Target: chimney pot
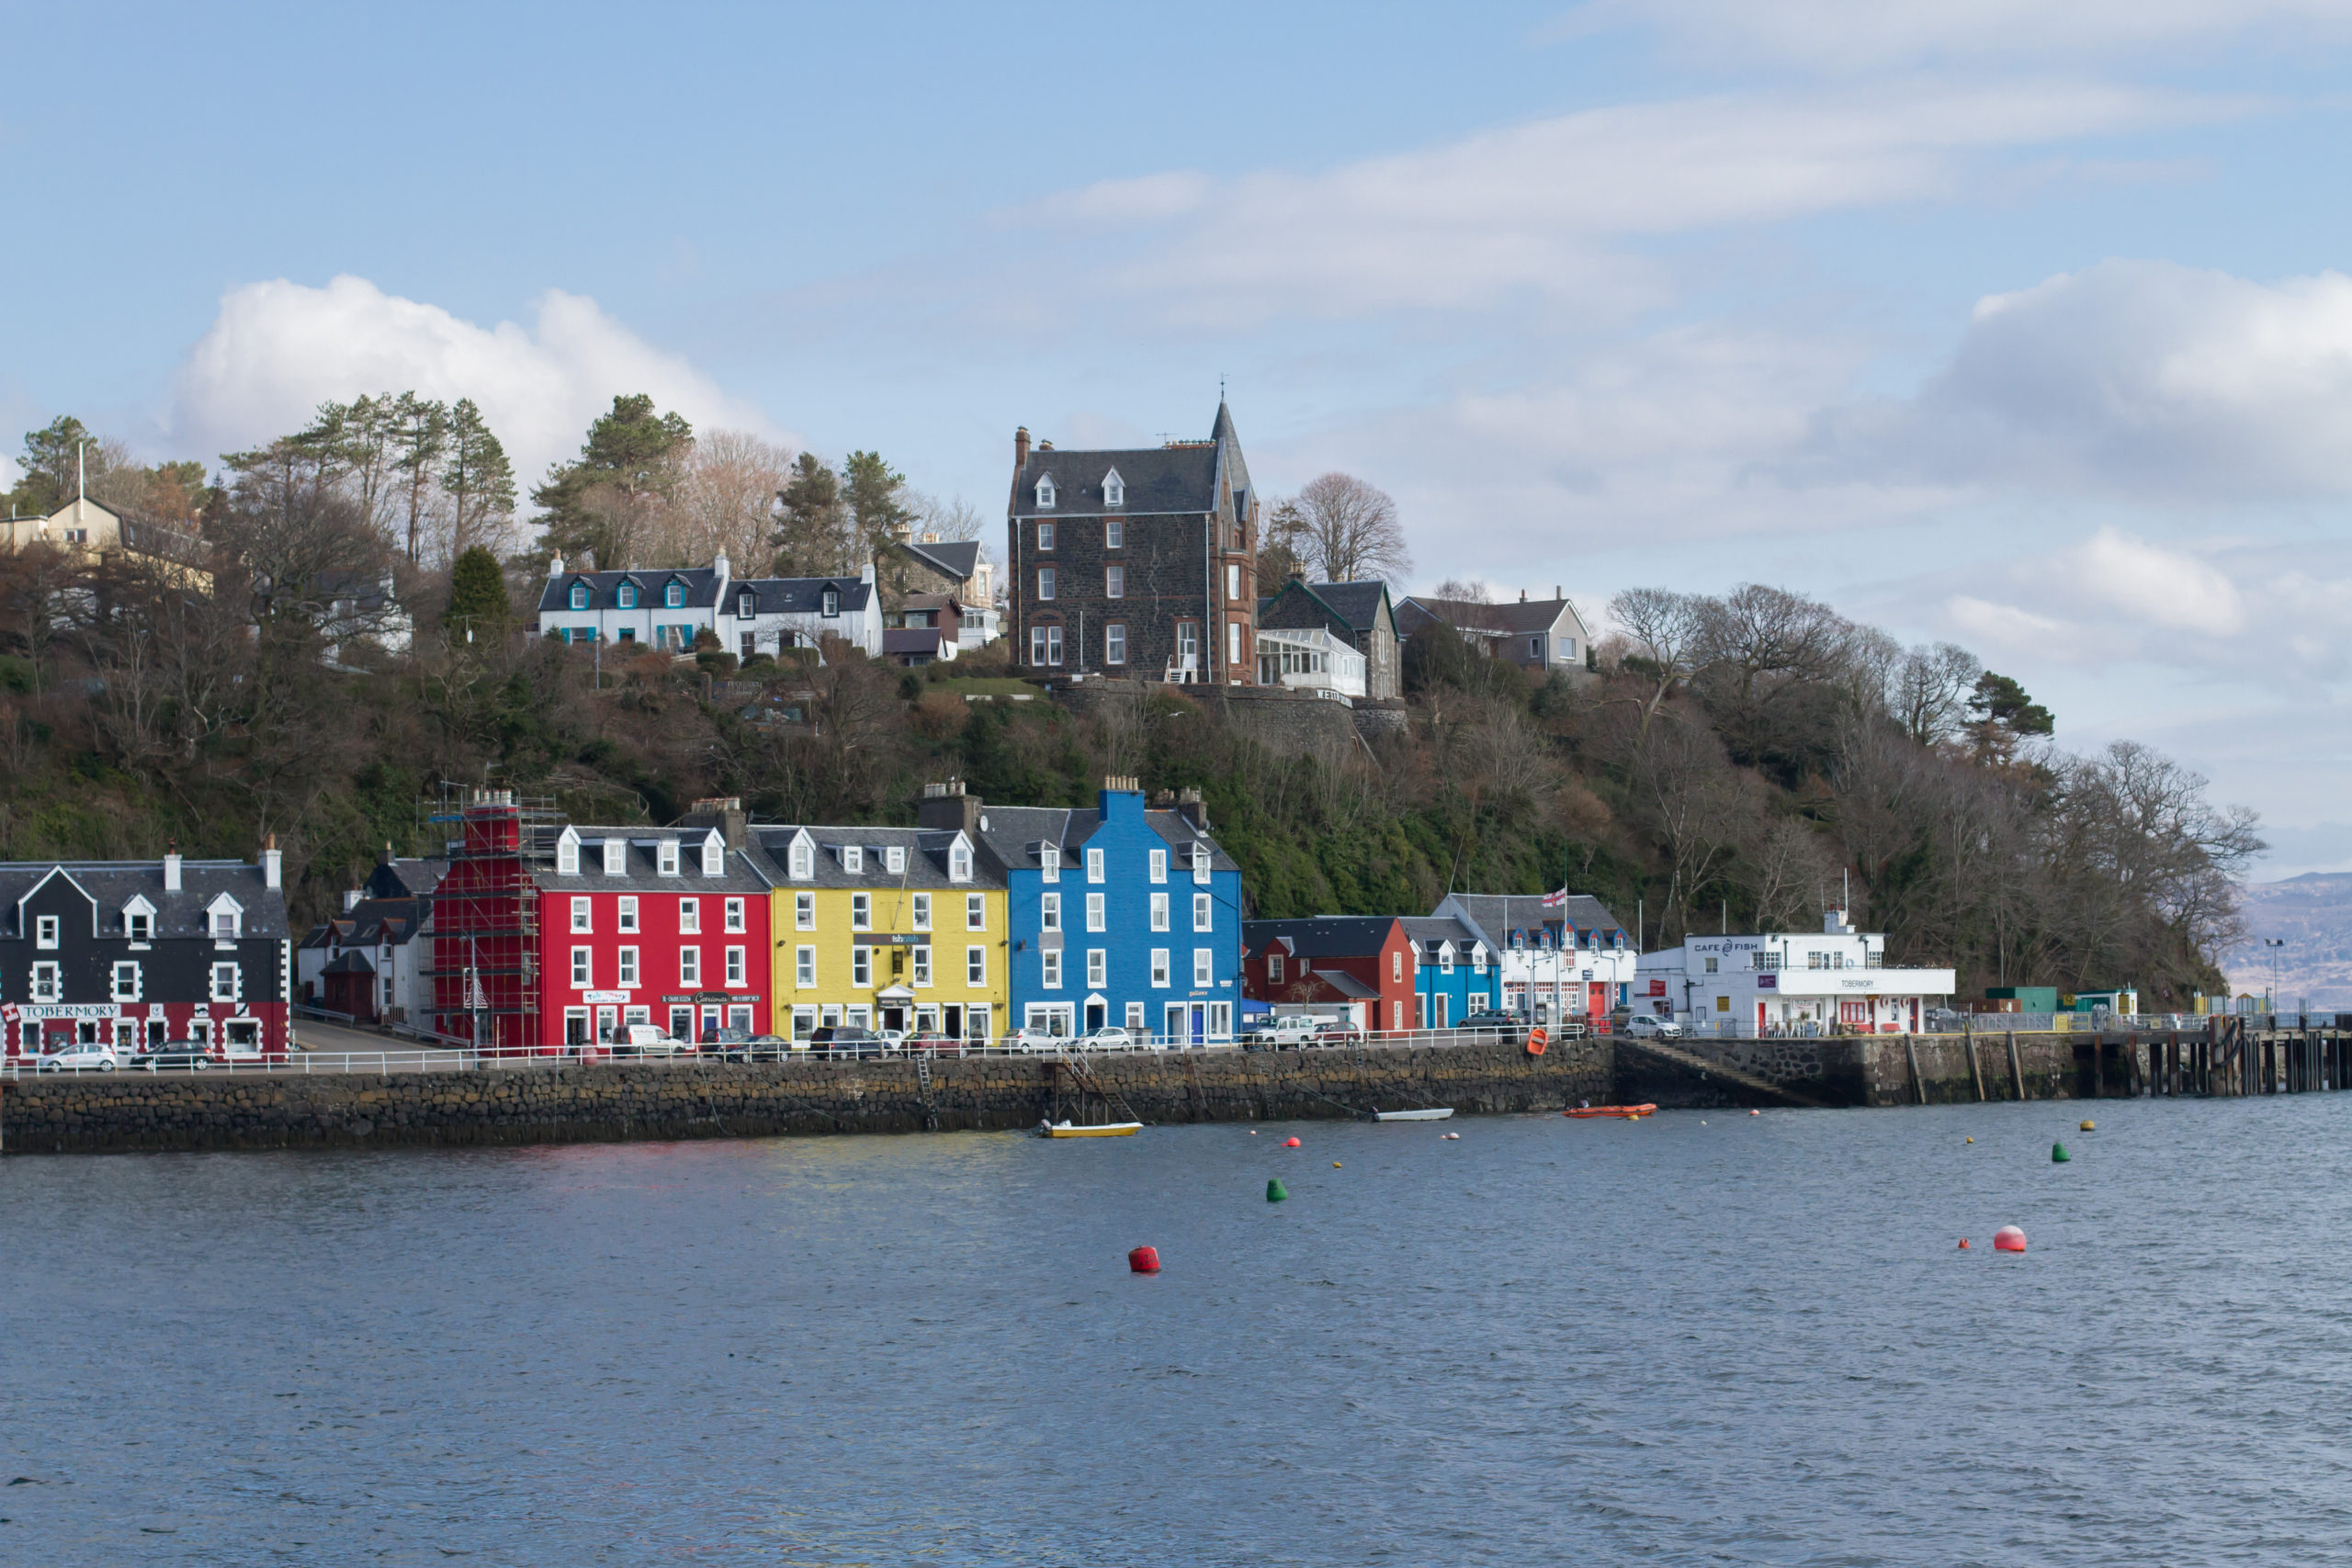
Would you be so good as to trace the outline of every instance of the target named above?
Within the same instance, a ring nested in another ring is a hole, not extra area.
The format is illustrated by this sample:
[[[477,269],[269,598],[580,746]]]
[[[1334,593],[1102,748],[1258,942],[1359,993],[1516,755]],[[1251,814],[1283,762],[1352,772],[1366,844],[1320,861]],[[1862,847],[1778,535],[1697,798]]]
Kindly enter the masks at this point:
[[[1024,467],[1031,446],[1031,436],[1025,426],[1017,427],[1014,438],[1014,446],[1016,474]]]
[[[1525,603],[1527,599],[1526,591],[1522,588],[1519,593],[1519,599],[1521,603]]]

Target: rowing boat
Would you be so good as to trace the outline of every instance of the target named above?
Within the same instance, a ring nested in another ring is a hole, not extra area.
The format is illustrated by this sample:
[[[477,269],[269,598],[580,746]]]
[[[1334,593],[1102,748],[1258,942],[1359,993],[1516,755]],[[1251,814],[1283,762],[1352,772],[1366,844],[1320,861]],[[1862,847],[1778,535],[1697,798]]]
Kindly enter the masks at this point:
[[[1116,1137],[1132,1135],[1141,1129],[1142,1123],[1138,1122],[1089,1125],[1074,1125],[1067,1121],[1057,1123],[1048,1123],[1039,1126],[1039,1135],[1052,1139]]]
[[[1657,1108],[1653,1102],[1630,1106],[1582,1106],[1563,1111],[1565,1116],[1577,1119],[1611,1118],[1633,1120],[1656,1113]]]
[[[1454,1113],[1452,1107],[1381,1111],[1374,1110],[1370,1119],[1379,1122],[1425,1122],[1449,1119]]]

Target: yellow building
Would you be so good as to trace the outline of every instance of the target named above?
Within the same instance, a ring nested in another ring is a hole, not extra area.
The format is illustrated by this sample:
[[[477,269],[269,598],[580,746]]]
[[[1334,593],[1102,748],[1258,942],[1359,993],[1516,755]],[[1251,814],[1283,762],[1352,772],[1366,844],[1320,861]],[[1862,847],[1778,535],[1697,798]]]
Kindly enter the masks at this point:
[[[1009,1021],[1008,924],[1004,877],[966,830],[951,829],[754,825],[750,835],[773,887],[771,909],[773,1032],[799,1041],[824,1024],[939,1032],[979,1042],[1001,1033]]]
[[[13,552],[43,545],[68,554],[95,568],[109,556],[127,556],[160,571],[172,581],[207,590],[210,585],[203,541],[193,534],[126,517],[102,503],[79,495],[49,516],[0,518],[0,547]]]

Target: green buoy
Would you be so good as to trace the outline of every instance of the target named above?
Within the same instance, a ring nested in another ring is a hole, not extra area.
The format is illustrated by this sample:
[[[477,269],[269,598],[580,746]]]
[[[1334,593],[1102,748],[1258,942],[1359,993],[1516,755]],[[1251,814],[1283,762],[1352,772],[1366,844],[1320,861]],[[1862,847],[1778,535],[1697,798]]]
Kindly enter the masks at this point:
[[[1266,1201],[1271,1203],[1283,1201],[1289,1196],[1279,1179],[1270,1179],[1267,1185]]]
[[[2053,1143],[2051,1157],[2053,1163],[2065,1163],[2070,1161],[2071,1156],[2063,1143]]]

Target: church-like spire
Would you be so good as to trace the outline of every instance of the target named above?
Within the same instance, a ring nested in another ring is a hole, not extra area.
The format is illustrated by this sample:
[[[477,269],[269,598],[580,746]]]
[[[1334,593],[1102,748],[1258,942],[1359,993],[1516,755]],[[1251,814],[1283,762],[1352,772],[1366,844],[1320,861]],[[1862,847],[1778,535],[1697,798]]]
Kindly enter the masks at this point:
[[[1227,404],[1221,395],[1210,438],[1214,443],[1238,439]]]

